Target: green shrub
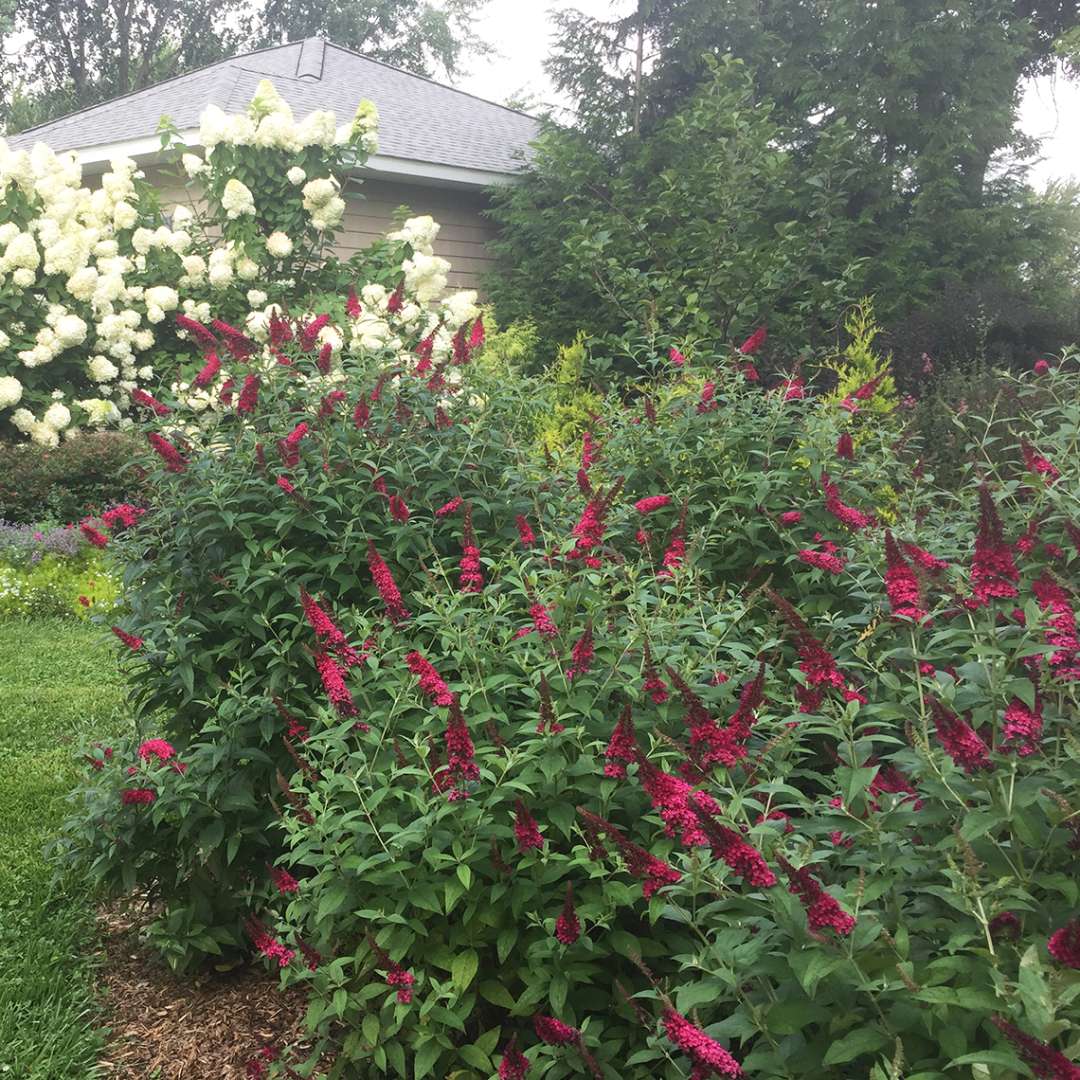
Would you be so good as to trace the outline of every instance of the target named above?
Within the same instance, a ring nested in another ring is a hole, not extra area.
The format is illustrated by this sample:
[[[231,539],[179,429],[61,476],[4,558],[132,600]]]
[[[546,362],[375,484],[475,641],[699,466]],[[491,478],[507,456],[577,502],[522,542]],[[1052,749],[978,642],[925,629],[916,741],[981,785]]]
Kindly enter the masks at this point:
[[[132,463],[138,443],[131,434],[117,432],[88,433],[54,448],[0,442],[0,519],[18,523],[73,522],[120,502],[141,503],[144,497],[142,471]]]
[[[293,345],[263,372],[256,409],[189,443],[152,475],[155,509],[132,531],[130,676],[144,713],[161,709],[167,738],[99,754],[68,832],[69,853],[114,889],[147,888],[163,906],[153,937],[177,968],[252,947],[308,994],[313,1047],[300,1075],[331,1049],[337,1075],[490,1077],[515,1039],[543,1077],[676,1078],[723,1049],[685,1026],[675,1010],[730,1049],[749,1075],[792,1078],[937,1076],[974,1061],[1004,1080],[1026,1074],[1020,1055],[992,1021],[999,1014],[1037,1039],[1070,1048],[1078,1036],[1075,853],[1080,754],[1073,732],[1080,653],[1069,581],[1077,494],[1075,371],[1011,383],[1011,430],[1032,440],[1024,476],[996,473],[994,446],[953,491],[938,491],[898,456],[894,434],[870,417],[853,461],[838,460],[834,445],[850,414],[789,384],[763,393],[730,357],[710,357],[633,406],[606,399],[594,421],[595,460],[553,466],[510,434],[554,404],[551,384],[466,365],[393,377],[380,353],[346,356],[339,382],[314,381],[312,356]],[[895,538],[930,550],[898,547],[865,513],[886,483],[895,488]]]

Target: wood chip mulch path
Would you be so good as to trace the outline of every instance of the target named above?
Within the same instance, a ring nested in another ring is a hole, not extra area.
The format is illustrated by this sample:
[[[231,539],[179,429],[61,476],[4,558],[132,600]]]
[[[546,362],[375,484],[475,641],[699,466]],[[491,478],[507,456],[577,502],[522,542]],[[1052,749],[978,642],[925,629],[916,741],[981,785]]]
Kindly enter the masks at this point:
[[[99,975],[105,1014],[103,1022],[109,1031],[100,1064],[104,1075],[112,1080],[243,1080],[246,1064],[265,1046],[300,1042],[306,1002],[299,991],[279,992],[276,978],[261,968],[243,968],[232,972],[176,976],[138,939],[138,930],[147,918],[120,906],[111,906],[98,913],[102,942],[102,964]]]

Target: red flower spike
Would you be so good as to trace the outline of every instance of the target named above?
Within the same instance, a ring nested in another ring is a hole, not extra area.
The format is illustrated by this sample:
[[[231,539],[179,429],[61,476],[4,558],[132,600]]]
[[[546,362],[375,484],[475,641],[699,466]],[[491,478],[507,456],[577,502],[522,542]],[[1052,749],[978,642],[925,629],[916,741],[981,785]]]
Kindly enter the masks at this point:
[[[809,929],[816,931],[831,928],[840,936],[849,936],[856,924],[855,918],[843,911],[838,902],[827,893],[808,868],[795,869],[783,856],[778,856],[778,862],[789,878],[789,892],[799,898],[807,912]]]
[[[264,956],[277,962],[280,967],[286,967],[295,956],[295,952],[277,941],[261,921],[252,917],[246,921],[245,928],[256,950]]]
[[[724,729],[711,715],[701,699],[690,687],[674,668],[668,666],[666,670],[671,683],[679,692],[686,711],[685,722],[690,734],[690,742],[694,757],[693,764],[700,769],[705,769],[718,762],[729,769],[746,756],[745,747],[741,745],[750,731],[743,717],[738,724],[730,724]]]
[[[485,329],[482,314],[477,317],[472,326],[468,342],[468,347],[470,351],[474,350],[483,345],[485,338]]]
[[[948,755],[956,764],[969,774],[990,767],[991,763],[987,746],[970,725],[932,697],[929,701],[938,739]]]
[[[1032,1071],[1037,1080],[1080,1080],[1080,1066],[1075,1065],[1053,1048],[1029,1035],[999,1016],[993,1016],[991,1021],[1014,1045],[1022,1058]]]
[[[642,687],[643,692],[649,695],[654,704],[659,705],[667,701],[669,696],[666,685],[654,665],[648,640],[644,645],[644,681]]]
[[[386,977],[387,986],[397,989],[396,999],[399,1004],[411,1004],[413,993],[412,988],[416,980],[412,973],[402,968],[391,960]]]
[[[767,327],[763,326],[756,330],[743,342],[738,351],[745,356],[754,355],[767,338]]]
[[[685,355],[680,350],[673,345],[669,350],[669,359],[671,363],[677,367],[681,367],[685,365],[686,359]]]
[[[546,1044],[556,1046],[577,1045],[580,1040],[580,1031],[553,1017],[541,1015],[535,1015],[534,1020],[534,1026],[537,1036]]]
[[[249,373],[245,378],[236,406],[237,414],[249,414],[253,412],[257,405],[260,386],[260,377]]]
[[[887,593],[894,616],[913,620],[917,622],[923,620],[927,614],[924,605],[921,583],[913,570],[904,557],[891,532],[885,530],[886,571],[884,576]]]
[[[95,547],[103,549],[107,547],[109,542],[107,537],[87,522],[80,523],[80,529],[85,539]]]
[[[499,1067],[499,1080],[526,1080],[530,1065],[529,1060],[517,1049],[517,1036],[515,1035],[504,1050],[502,1060]]]
[[[375,548],[373,541],[368,540],[367,560],[374,584],[382,599],[391,622],[397,624],[408,620],[411,616],[405,606],[400,592],[388,567]]]
[[[836,453],[838,457],[847,460],[854,460],[854,446],[851,434],[845,431],[840,435],[836,445]]]
[[[465,503],[462,548],[462,556],[459,562],[459,591],[464,594],[473,594],[482,592],[484,582],[482,564],[472,524],[472,503]]]
[[[455,699],[451,703],[445,738],[445,744],[448,760],[445,772],[452,785],[452,789],[449,793],[449,801],[456,801],[469,797],[464,784],[479,780],[479,769],[475,762],[474,746],[465,719]]]
[[[169,742],[163,739],[151,739],[143,742],[138,748],[137,755],[142,761],[148,762],[152,758],[161,763],[166,763],[175,756],[175,750]]]
[[[358,710],[346,685],[343,670],[329,654],[319,651],[313,654],[316,667],[326,693],[333,708],[341,717],[354,717],[358,715]]]
[[[826,497],[825,507],[827,511],[843,524],[854,531],[859,531],[874,524],[874,517],[845,504],[840,497],[837,485],[831,481],[827,474],[823,473],[821,477],[821,485]]]
[[[299,889],[299,882],[285,869],[278,867],[273,867],[270,871],[271,881],[278,892],[284,895],[298,893]]]
[[[567,670],[567,679],[571,681],[578,676],[589,673],[594,656],[594,642],[591,618],[587,623],[583,632],[572,648],[572,665]]]
[[[935,575],[947,569],[949,564],[933,555],[928,551],[913,543],[907,542],[901,542],[901,546],[906,556],[928,573]]]
[[[556,921],[555,930],[555,935],[558,941],[565,946],[570,946],[576,943],[581,935],[580,921],[575,910],[572,884],[568,881],[563,909]]]
[[[156,399],[148,393],[140,389],[131,389],[130,395],[132,402],[136,404],[150,409],[158,416],[162,417],[171,414],[173,410]]]
[[[215,352],[209,352],[206,356],[205,364],[195,376],[193,380],[193,386],[201,389],[206,387],[212,383],[219,373],[221,369],[221,362],[218,356]]]
[[[128,806],[147,806],[152,804],[156,799],[156,793],[153,789],[145,788],[131,788],[120,791],[121,805]]]
[[[420,691],[435,705],[441,707],[448,707],[456,704],[456,698],[433,665],[418,651],[414,650],[406,655],[405,660],[410,672],[419,678]]]
[[[221,336],[225,347],[236,360],[245,361],[250,355],[257,351],[258,347],[255,342],[240,331],[221,320],[214,319],[211,324]]]
[[[331,370],[333,351],[332,345],[329,341],[322,345],[316,361],[317,370],[323,375],[329,375]]]
[[[520,543],[527,548],[536,543],[536,537],[525,515],[519,514],[515,518],[518,531]]]
[[[388,299],[387,306],[388,313],[395,314],[399,312],[403,306],[404,290],[404,279],[402,279]]]
[[[1049,954],[1059,963],[1069,968],[1080,969],[1080,919],[1074,919],[1050,936],[1047,945]]]
[[[696,791],[686,780],[668,773],[652,765],[639,751],[635,758],[638,765],[637,776],[656,811],[664,822],[664,831],[666,835],[677,838],[687,848],[709,845],[709,838],[701,827],[696,809],[700,809],[708,814],[719,815],[722,809],[710,795]]]
[[[216,347],[218,338],[202,323],[183,314],[177,314],[174,320],[177,328],[190,334],[203,349],[210,349]]]
[[[577,811],[583,822],[587,835],[595,839],[604,834],[616,845],[626,864],[627,871],[633,876],[643,881],[643,896],[648,900],[664,886],[680,882],[682,874],[630,840],[612,823],[579,806]]]
[[[176,473],[181,473],[185,471],[187,463],[175,446],[158,433],[148,433],[148,439],[153,449],[164,462],[167,470]]]
[[[355,319],[359,318],[362,312],[362,307],[360,302],[354,285],[350,285],[346,303],[346,313],[350,319]]]
[[[1044,571],[1032,585],[1032,592],[1043,611],[1049,618],[1044,634],[1046,642],[1056,650],[1049,658],[1049,663],[1056,677],[1068,681],[1080,680],[1080,634],[1077,627],[1076,615],[1069,595],[1064,588],[1055,581],[1048,571]]]
[[[991,937],[995,940],[1019,940],[1022,928],[1020,917],[1012,912],[1002,912],[990,920],[988,926]]]
[[[988,486],[984,483],[979,487],[980,517],[971,570],[971,582],[975,601],[981,605],[987,604],[994,598],[1012,598],[1018,595],[1017,584],[1019,577],[1011,549],[1004,539],[1002,524]]]
[[[300,329],[298,340],[299,346],[303,351],[308,352],[313,350],[321,332],[331,321],[330,314],[323,313],[318,315]]]
[[[308,593],[303,586],[300,591],[300,598],[306,620],[320,642],[330,648],[347,667],[357,666],[363,658],[348,642],[344,634],[323,609]]]
[[[686,553],[685,532],[686,528],[687,504],[683,503],[679,519],[669,536],[667,546],[661,560],[661,567],[657,574],[657,578],[669,578],[674,576],[674,571],[682,566]]]
[[[711,1076],[738,1078],[743,1075],[740,1065],[732,1055],[719,1043],[712,1039],[671,1007],[666,1007],[663,1014],[663,1025],[665,1034],[669,1041],[685,1053],[694,1062],[693,1080],[704,1080]]]
[[[627,777],[626,766],[636,759],[639,752],[634,733],[631,704],[627,703],[615,727],[605,752],[604,776],[621,779]]]
[[[697,791],[687,800],[687,806],[695,816],[712,850],[713,856],[725,862],[731,870],[752,886],[766,888],[774,886],[777,882],[776,875],[768,866],[760,852],[745,840],[740,833],[717,822],[713,815],[717,812],[711,808],[715,802]]]
[[[111,629],[113,633],[127,648],[133,652],[140,650],[144,643],[144,639],[131,634],[125,631],[118,626],[113,626]]]
[[[664,494],[645,497],[634,503],[635,508],[641,515],[646,515],[671,503],[671,496]]]
[[[1039,695],[1036,694],[1034,708],[1030,708],[1018,698],[1013,698],[1004,712],[1002,730],[1003,749],[1013,750],[1020,758],[1029,756],[1039,751],[1043,728],[1043,720]]]
[[[1025,439],[1021,440],[1021,449],[1027,471],[1044,476],[1048,485],[1052,484],[1061,477],[1060,471],[1044,456],[1040,454]]]
[[[585,431],[582,438],[582,444],[581,465],[582,469],[587,470],[599,459],[599,452],[591,432]]]
[[[463,504],[463,499],[459,496],[452,499],[434,511],[434,516],[440,518],[448,516],[456,512]]]
[[[558,630],[550,616],[548,607],[541,603],[536,603],[530,606],[530,615],[533,621],[533,628],[543,638],[552,639],[558,635]]]
[[[847,560],[845,556],[835,554],[835,550],[824,550],[802,549],[797,552],[798,559],[808,565],[835,575],[842,573],[846,566]],[[835,548],[832,544],[828,546]]]
[[[542,848],[544,843],[543,837],[539,830],[536,820],[520,798],[515,802],[515,810],[514,831],[519,851],[523,854],[534,848]]]

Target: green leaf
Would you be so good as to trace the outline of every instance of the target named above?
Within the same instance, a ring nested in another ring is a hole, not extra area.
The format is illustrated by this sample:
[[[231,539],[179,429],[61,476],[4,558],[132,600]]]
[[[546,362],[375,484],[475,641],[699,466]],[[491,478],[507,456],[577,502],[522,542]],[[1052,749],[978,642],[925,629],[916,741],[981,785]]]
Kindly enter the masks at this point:
[[[468,988],[477,973],[479,961],[477,952],[473,949],[466,949],[461,951],[455,956],[451,969],[451,975],[452,983],[459,993]]]
[[[362,1031],[364,1039],[368,1044],[373,1046],[378,1044],[379,1036],[381,1027],[379,1017],[373,1013],[369,1013],[364,1016],[362,1023]]]
[[[485,1073],[490,1073],[492,1070],[492,1064],[488,1055],[475,1045],[467,1045],[459,1048],[458,1052],[461,1059],[471,1066]]]
[[[1017,1057],[1005,1051],[993,1050],[983,1050],[960,1056],[951,1060],[948,1064],[948,1068],[966,1065],[984,1064],[989,1065],[997,1065],[1012,1070],[1018,1070],[1022,1067]]]
[[[344,906],[348,896],[348,888],[343,882],[333,882],[320,897],[316,916],[316,920],[320,921],[324,918],[337,912]]]
[[[850,1032],[843,1038],[832,1043],[824,1059],[824,1064],[829,1065],[842,1064],[862,1055],[873,1052],[888,1044],[890,1040],[878,1030],[870,1027],[860,1027]]]
[[[1020,961],[1017,989],[1029,1018],[1037,1029],[1045,1029],[1053,1020],[1055,1011],[1049,986],[1044,975],[1039,953],[1039,946],[1032,944],[1025,951]]]
[[[488,980],[478,984],[478,993],[487,1001],[495,1005],[509,1009],[513,1009],[516,1003],[513,997],[502,983],[494,980]]]
[[[417,1049],[414,1060],[414,1072],[415,1080],[421,1080],[431,1072],[442,1052],[442,1047],[434,1039],[430,1039]]]

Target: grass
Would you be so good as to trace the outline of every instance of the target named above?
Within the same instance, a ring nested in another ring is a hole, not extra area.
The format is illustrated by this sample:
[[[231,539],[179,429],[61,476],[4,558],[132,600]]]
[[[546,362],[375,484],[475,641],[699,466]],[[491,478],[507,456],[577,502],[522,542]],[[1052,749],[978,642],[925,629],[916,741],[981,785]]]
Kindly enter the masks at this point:
[[[32,1080],[88,1080],[97,1075],[95,1064],[101,1044],[93,985],[93,901],[82,889],[53,885],[53,870],[42,853],[69,809],[65,799],[79,775],[78,752],[84,745],[120,730],[123,716],[123,688],[111,647],[103,641],[100,629],[70,620],[0,621],[0,1073]]]

